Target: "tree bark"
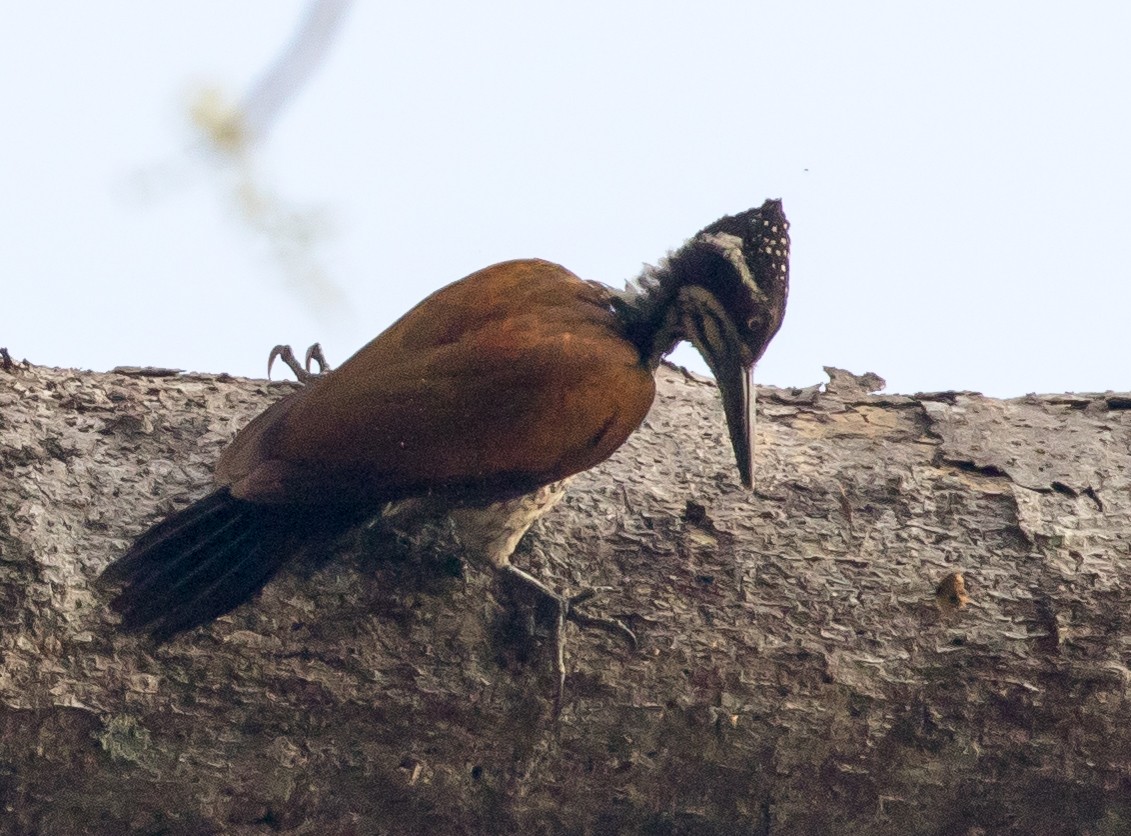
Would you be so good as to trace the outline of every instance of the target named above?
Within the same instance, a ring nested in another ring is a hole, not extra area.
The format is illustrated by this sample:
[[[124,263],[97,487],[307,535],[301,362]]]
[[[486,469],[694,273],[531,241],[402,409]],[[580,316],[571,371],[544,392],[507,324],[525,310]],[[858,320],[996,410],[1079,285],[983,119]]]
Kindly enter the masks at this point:
[[[570,630],[564,710],[554,717],[551,647],[528,605],[482,566],[464,566],[441,532],[399,537],[375,525],[282,572],[252,604],[164,646],[117,633],[95,577],[145,527],[208,489],[211,465],[235,431],[289,385],[206,375],[156,376],[156,369],[104,374],[24,366],[0,374],[0,833],[347,834],[465,833],[688,834],[1114,834],[1131,832],[1131,703],[1130,699],[1131,395],[1063,395],[999,401],[966,392],[899,396],[868,394],[881,380],[834,371],[826,389],[761,389],[754,493],[740,489],[713,383],[664,367],[656,404],[642,428],[609,462],[575,479],[565,500],[530,531],[514,561],[556,588],[608,587],[589,609],[627,621],[642,641],[635,653],[605,633]]]

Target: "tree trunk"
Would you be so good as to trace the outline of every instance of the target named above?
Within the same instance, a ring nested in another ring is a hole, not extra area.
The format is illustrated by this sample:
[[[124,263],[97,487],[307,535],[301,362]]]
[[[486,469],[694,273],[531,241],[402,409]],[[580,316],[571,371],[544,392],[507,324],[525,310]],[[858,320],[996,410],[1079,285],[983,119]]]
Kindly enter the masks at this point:
[[[208,489],[210,467],[234,432],[289,385],[205,375],[155,376],[158,369],[102,374],[24,366],[0,373],[0,833],[576,834],[1119,834],[1131,832],[1130,566],[1131,396],[1069,395],[998,401],[967,393],[896,396],[867,394],[881,380],[834,371],[826,391],[761,389],[754,493],[739,488],[714,384],[664,367],[656,403],[642,429],[606,464],[575,479],[565,501],[532,529],[514,560],[558,590],[608,587],[588,611],[623,618],[642,640],[635,653],[605,633],[569,631],[564,709],[554,717],[551,646],[526,602],[483,567],[463,565],[443,536],[399,537],[376,526],[343,539],[333,554],[285,569],[252,604],[163,646],[117,633],[96,574],[148,525]]]

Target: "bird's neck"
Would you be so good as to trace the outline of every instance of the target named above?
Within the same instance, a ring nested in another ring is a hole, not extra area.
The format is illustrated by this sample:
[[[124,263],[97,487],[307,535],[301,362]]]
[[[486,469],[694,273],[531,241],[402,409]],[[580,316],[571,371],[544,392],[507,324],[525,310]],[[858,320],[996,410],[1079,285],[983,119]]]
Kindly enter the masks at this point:
[[[672,351],[678,343],[687,338],[680,313],[679,294],[686,281],[680,274],[677,255],[667,259],[657,267],[649,267],[623,291],[614,292],[613,305],[624,325],[626,337],[637,347],[643,363],[652,370],[656,369],[663,357]]]

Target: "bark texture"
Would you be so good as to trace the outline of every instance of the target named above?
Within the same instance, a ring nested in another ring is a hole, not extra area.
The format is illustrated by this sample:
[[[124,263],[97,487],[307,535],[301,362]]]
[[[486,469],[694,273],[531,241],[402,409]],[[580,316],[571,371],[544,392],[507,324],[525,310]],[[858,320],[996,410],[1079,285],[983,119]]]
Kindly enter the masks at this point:
[[[287,386],[224,376],[106,373],[15,366],[0,373],[0,833],[87,834],[519,834],[1122,834],[1131,832],[1131,638],[1131,395],[1064,395],[997,401],[969,393],[869,395],[879,380],[834,371],[827,389],[761,390],[754,494],[739,488],[714,385],[664,368],[657,401],[642,429],[608,463],[574,480],[567,498],[522,543],[514,561],[557,588],[608,587],[591,611],[625,619],[642,639],[635,653],[604,633],[570,631],[565,707],[555,719],[550,649],[528,607],[485,569],[463,565],[442,530],[400,537],[377,526],[343,539],[332,557],[287,568],[253,604],[162,647],[116,633],[95,575],[160,515],[206,492],[212,464],[234,431]],[[970,602],[963,608],[952,577],[962,572]]]

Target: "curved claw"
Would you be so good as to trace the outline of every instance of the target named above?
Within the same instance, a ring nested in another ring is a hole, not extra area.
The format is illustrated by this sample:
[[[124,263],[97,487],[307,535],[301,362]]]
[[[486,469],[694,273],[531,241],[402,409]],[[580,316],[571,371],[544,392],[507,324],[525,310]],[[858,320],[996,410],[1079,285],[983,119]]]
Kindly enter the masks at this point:
[[[318,374],[322,374],[331,370],[331,368],[326,360],[320,343],[316,342],[307,349],[305,356],[304,368],[308,374],[315,374],[310,372],[312,362],[317,362],[319,369]]]
[[[281,344],[274,347],[269,354],[267,375],[269,380],[274,360],[279,359],[289,367],[300,383],[306,384],[321,374],[330,370],[319,343],[315,343],[307,349],[305,357],[305,366],[299,363],[290,346]],[[312,362],[317,362],[319,366],[319,372],[313,374],[310,370]]]
[[[267,376],[270,381],[272,367],[276,359],[280,359],[301,379],[302,368],[295,357],[291,348],[289,345],[280,344],[272,348],[269,355],[267,370]]]

